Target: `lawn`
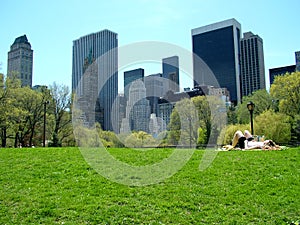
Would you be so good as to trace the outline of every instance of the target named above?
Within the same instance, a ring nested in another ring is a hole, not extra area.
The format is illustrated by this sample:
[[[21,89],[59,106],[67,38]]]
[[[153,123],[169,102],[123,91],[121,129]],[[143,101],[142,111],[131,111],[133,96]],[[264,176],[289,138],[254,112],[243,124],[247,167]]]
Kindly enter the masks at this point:
[[[0,224],[172,224],[292,224],[300,220],[300,148],[292,148],[282,151],[241,151],[219,152],[217,156],[209,168],[200,172],[198,168],[204,150],[197,150],[185,166],[173,176],[157,184],[139,187],[132,187],[110,181],[100,175],[88,165],[77,148],[44,148],[24,149],[0,149]],[[112,155],[132,164],[143,165],[167,157],[173,149],[157,149],[145,151],[140,151],[124,149],[110,149]]]

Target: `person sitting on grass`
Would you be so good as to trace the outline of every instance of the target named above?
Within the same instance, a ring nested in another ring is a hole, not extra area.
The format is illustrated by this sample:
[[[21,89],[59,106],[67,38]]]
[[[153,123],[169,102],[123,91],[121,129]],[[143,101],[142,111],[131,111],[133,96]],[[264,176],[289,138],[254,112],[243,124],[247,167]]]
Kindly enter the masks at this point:
[[[254,138],[248,130],[245,130],[244,134],[239,130],[235,132],[232,142],[232,148],[240,147],[238,148],[243,149],[249,150],[254,149],[275,150],[279,150],[280,148],[280,146],[276,145],[274,141],[270,140],[260,141],[255,141]]]

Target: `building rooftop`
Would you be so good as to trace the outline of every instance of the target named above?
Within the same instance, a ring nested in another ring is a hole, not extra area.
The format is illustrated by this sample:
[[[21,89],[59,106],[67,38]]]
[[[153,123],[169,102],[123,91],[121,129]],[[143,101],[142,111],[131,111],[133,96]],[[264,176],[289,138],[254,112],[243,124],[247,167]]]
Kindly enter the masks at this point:
[[[225,20],[220,22],[218,22],[211,24],[196,28],[192,29],[191,34],[192,32],[192,36],[208,32],[231,26],[233,26],[233,25],[241,29],[241,25],[236,19],[232,18],[232,19]]]
[[[21,36],[15,39],[14,44],[13,42],[13,46],[15,44],[19,44],[24,43],[29,45],[30,46],[31,46],[28,40],[26,35],[22,35],[24,36]]]

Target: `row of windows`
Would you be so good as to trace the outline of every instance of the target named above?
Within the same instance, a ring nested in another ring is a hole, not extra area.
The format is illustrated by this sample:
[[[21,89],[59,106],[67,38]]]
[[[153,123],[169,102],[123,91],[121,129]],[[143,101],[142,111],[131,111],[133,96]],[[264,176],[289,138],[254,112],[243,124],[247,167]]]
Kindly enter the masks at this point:
[[[25,74],[21,73],[21,79],[32,79],[32,75],[30,74],[25,73],[27,74]]]

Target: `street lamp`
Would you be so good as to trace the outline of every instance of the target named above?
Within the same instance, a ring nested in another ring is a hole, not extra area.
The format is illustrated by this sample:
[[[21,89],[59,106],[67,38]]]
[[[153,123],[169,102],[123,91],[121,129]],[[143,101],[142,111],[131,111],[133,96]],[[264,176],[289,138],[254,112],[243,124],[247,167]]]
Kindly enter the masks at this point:
[[[188,117],[189,125],[189,145],[191,149],[192,145],[192,134],[191,136],[192,126],[191,122],[192,118],[190,117]]]
[[[44,104],[44,122],[43,126],[44,124],[43,129],[43,147],[47,146],[46,145],[46,105],[49,104],[49,101],[46,101],[42,104]]]
[[[250,117],[251,129],[251,134],[254,135],[253,122],[253,113],[255,106],[255,104],[251,101],[247,103],[247,107],[250,113]]]

